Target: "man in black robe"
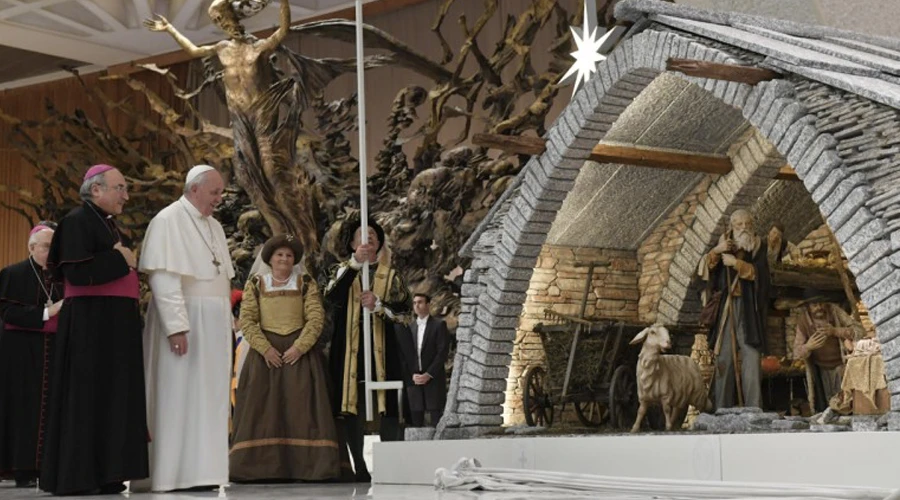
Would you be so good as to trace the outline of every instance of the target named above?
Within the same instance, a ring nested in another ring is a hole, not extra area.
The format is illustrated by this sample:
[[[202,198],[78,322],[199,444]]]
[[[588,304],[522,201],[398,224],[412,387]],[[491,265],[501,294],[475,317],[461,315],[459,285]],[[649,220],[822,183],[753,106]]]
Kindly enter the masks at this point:
[[[332,410],[338,418],[339,434],[346,438],[355,466],[355,479],[360,482],[371,481],[363,456],[365,411],[364,374],[365,365],[362,308],[372,310],[372,381],[401,381],[403,377],[402,363],[393,323],[402,322],[412,309],[409,291],[401,275],[392,268],[388,249],[384,247],[385,237],[383,229],[373,220],[368,220],[368,243],[361,244],[361,225],[357,217],[342,223],[341,238],[350,254],[349,259],[334,268],[324,294],[333,312],[334,332],[329,353],[330,380],[332,385]],[[374,413],[380,416],[380,436],[382,441],[402,440],[399,422],[399,406],[396,391],[379,391],[373,397]],[[361,265],[365,260],[370,263],[370,291],[361,291]]]
[[[754,220],[747,210],[737,210],[731,215],[729,231],[721,237],[718,245],[703,257],[699,270],[701,277],[709,281],[711,297],[720,292],[717,312],[710,326],[709,346],[717,346],[717,353],[714,390],[716,408],[734,407],[737,401],[747,407],[761,407],[760,357],[766,347],[766,331],[770,282],[767,252],[768,243],[754,233]],[[740,353],[740,396],[736,392],[735,350]]]
[[[46,406],[45,381],[49,374],[49,363],[52,355],[59,310],[62,304],[63,288],[61,283],[54,280],[45,267],[55,224],[41,221],[30,233],[28,242],[29,258],[0,271],[0,317],[3,323],[0,335],[0,475],[13,474],[17,487],[34,487],[38,476],[41,444]]]
[[[121,213],[128,196],[125,178],[116,168],[98,164],[87,171],[80,193],[84,203],[61,220],[53,240],[48,261],[55,274],[65,285],[65,301],[60,313],[55,356],[52,364],[48,421],[39,485],[41,489],[59,495],[102,493],[107,494],[124,491],[123,481],[148,477],[147,433],[138,276],[135,270],[137,264],[127,237],[119,232],[113,217]]]

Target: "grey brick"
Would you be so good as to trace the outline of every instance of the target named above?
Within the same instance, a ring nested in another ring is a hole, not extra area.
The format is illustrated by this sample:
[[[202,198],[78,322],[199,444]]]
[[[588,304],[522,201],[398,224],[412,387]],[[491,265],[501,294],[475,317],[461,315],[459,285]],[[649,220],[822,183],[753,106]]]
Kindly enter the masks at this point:
[[[467,402],[459,404],[458,411],[461,414],[469,414],[498,415],[502,415],[503,411],[503,407],[499,405],[479,405]]]
[[[900,270],[892,269],[889,274],[873,285],[861,292],[862,299],[867,306],[872,307],[876,307],[890,297],[900,297]]]
[[[848,260],[848,264],[851,271],[857,276],[862,273],[875,262],[885,256],[889,255],[891,251],[890,243],[886,241],[875,241],[867,246],[852,258]]]
[[[758,127],[759,132],[764,136],[768,138],[773,142],[777,142],[769,136],[770,135],[775,125],[783,115],[783,112],[786,107],[793,102],[793,99],[787,98],[778,98],[773,101],[769,110],[762,118],[762,120]]]
[[[483,415],[461,414],[459,418],[461,425],[468,427],[471,426],[499,426],[503,424],[503,419],[502,415]]]
[[[471,314],[461,314],[459,321],[459,325],[456,331],[455,336],[458,343],[468,342],[472,340],[473,336],[473,329],[470,327],[474,326],[476,319],[475,315]]]
[[[885,362],[894,360],[900,357],[900,329],[894,329],[893,331],[885,332],[878,330],[878,338],[881,343],[882,354]]]
[[[499,405],[503,403],[505,399],[505,394],[502,392],[493,392],[489,393],[477,391],[466,387],[460,387],[458,395],[458,401],[463,402],[469,402],[481,405]]]
[[[751,116],[755,113],[762,97],[764,93],[764,89],[758,85],[753,87],[750,91],[742,108],[742,113],[745,119],[749,121]],[[753,126],[756,126],[755,122]]]
[[[834,152],[836,148],[837,142],[831,135],[819,133],[804,152],[802,157],[799,161],[791,162],[797,172],[805,177],[810,174],[813,167],[819,167],[821,162],[832,162],[836,157],[838,166],[841,163],[839,157],[835,154],[833,158],[829,157],[822,157],[827,152]],[[808,190],[811,190],[809,185],[807,185]]]
[[[816,160],[810,165],[801,165],[803,174],[802,180],[808,192],[813,192],[818,185],[822,183],[826,176],[833,171],[841,169],[842,163],[840,158],[834,150],[827,150],[822,152]],[[830,136],[820,136],[817,142],[821,141],[827,143],[833,142],[833,139],[820,139],[824,137],[830,138]],[[798,174],[801,172],[799,169]]]
[[[501,367],[505,369],[508,369],[511,359],[511,355],[505,353],[501,354],[497,353],[492,353],[475,348],[470,355],[470,358],[483,365],[491,367]]]
[[[852,235],[866,224],[873,220],[874,218],[864,206],[861,207],[851,216],[847,220],[840,228],[840,229],[834,232],[835,236],[839,242],[848,240]]]
[[[827,218],[829,227],[834,231],[839,231],[843,224],[853,216],[863,207],[868,196],[867,190],[862,187],[853,188],[846,196],[841,196],[837,193],[843,194],[843,186],[839,184],[835,191],[835,194],[820,205],[820,210],[825,213]],[[835,202],[831,200],[839,201],[839,205],[832,206]]]
[[[808,126],[814,126],[815,120],[811,115],[805,115],[788,127],[781,140],[777,144],[777,148],[785,158],[787,158],[787,154],[793,147],[804,129]]]
[[[832,169],[821,183],[811,192],[811,196],[816,203],[820,204],[830,196],[839,183],[841,183],[850,188],[865,184],[866,182],[862,175],[855,173],[849,175],[841,168],[836,169]]]
[[[744,84],[740,84],[736,89],[735,95],[733,100],[729,103],[736,107],[743,109],[745,106],[752,91],[752,87]]]
[[[460,378],[460,387],[478,390],[485,393],[496,392],[505,392],[507,384],[506,379],[508,372],[508,367],[493,367],[481,365],[470,360],[465,366],[465,371]]]
[[[483,317],[479,314],[474,327],[474,334],[482,337],[486,340],[498,342],[511,342],[515,340],[516,336],[516,332],[514,328],[499,328],[495,326],[491,326],[487,321],[493,322],[494,318],[488,317]]]
[[[865,225],[845,242],[841,242],[844,252],[848,259],[852,258],[866,246],[883,237],[885,231],[883,223],[876,218]]]
[[[788,99],[788,104],[782,110],[780,114],[771,126],[770,130],[764,133],[772,143],[783,153],[784,149],[781,148],[781,142],[785,137],[789,128],[804,116],[806,116],[806,108],[800,103],[792,99]]]
[[[895,294],[873,307],[869,309],[871,317],[876,324],[881,324],[896,316],[900,311],[900,295]]]
[[[480,335],[475,335],[472,339],[473,346],[483,351],[496,354],[512,354],[514,345],[512,341],[506,341],[490,340],[486,339]]]
[[[795,166],[802,161],[806,155],[807,150],[819,134],[815,126],[811,125],[805,125],[793,145],[787,153],[787,157],[786,158],[790,164]]]

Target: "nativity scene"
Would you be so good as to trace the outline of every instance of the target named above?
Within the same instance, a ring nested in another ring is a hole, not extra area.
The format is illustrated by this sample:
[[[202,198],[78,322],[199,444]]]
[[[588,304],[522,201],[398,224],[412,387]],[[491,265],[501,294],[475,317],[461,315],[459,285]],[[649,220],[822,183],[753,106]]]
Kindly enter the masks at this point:
[[[850,465],[852,480],[827,467],[779,482],[779,459],[762,460],[742,477],[727,459],[760,447],[788,457],[795,436],[812,450],[837,446],[843,432],[866,456],[896,456],[890,440],[900,428],[900,275],[896,144],[900,135],[899,38],[704,7],[704,2],[651,0],[417,1],[402,6],[356,0],[313,17],[313,4],[292,0],[227,0],[147,5],[140,0],[118,13],[87,0],[90,14],[132,37],[174,49],[100,70],[67,68],[67,98],[49,91],[39,109],[23,105],[26,87],[5,90],[0,102],[0,129],[21,173],[0,178],[2,212],[11,243],[0,281],[0,487],[62,495],[248,492],[276,483],[299,495],[313,485],[415,485],[442,490],[636,495],[641,498],[820,494],[813,481],[840,498],[886,498],[890,481],[866,463]],[[89,27],[83,12],[39,15]],[[458,439],[473,449],[471,457],[454,455]],[[482,463],[478,454],[519,457]]]

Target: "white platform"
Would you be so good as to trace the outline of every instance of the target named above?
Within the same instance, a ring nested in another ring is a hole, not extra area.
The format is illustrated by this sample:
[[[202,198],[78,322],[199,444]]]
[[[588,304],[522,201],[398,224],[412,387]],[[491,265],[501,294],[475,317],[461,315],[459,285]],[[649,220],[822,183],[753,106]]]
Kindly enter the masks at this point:
[[[632,477],[782,483],[900,488],[900,432],[848,432],[822,433],[787,433],[718,435],[681,434],[669,435],[619,435],[564,437],[512,437],[468,440],[374,443],[374,482],[381,484],[433,484],[435,470],[440,467],[450,468],[460,457],[477,458],[484,466]]]

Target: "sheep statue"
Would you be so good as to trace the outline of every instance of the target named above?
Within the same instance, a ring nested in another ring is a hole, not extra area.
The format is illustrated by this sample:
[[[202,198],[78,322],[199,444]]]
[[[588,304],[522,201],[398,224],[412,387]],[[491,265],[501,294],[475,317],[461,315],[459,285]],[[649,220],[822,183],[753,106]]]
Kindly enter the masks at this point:
[[[689,405],[693,405],[700,412],[712,407],[708,397],[708,390],[703,380],[699,366],[689,356],[673,355],[661,355],[662,351],[671,349],[671,340],[668,330],[659,323],[640,331],[629,344],[643,343],[637,365],[637,378],[639,409],[631,433],[638,431],[650,405],[660,404],[666,419],[666,430],[670,431],[684,421]]]

